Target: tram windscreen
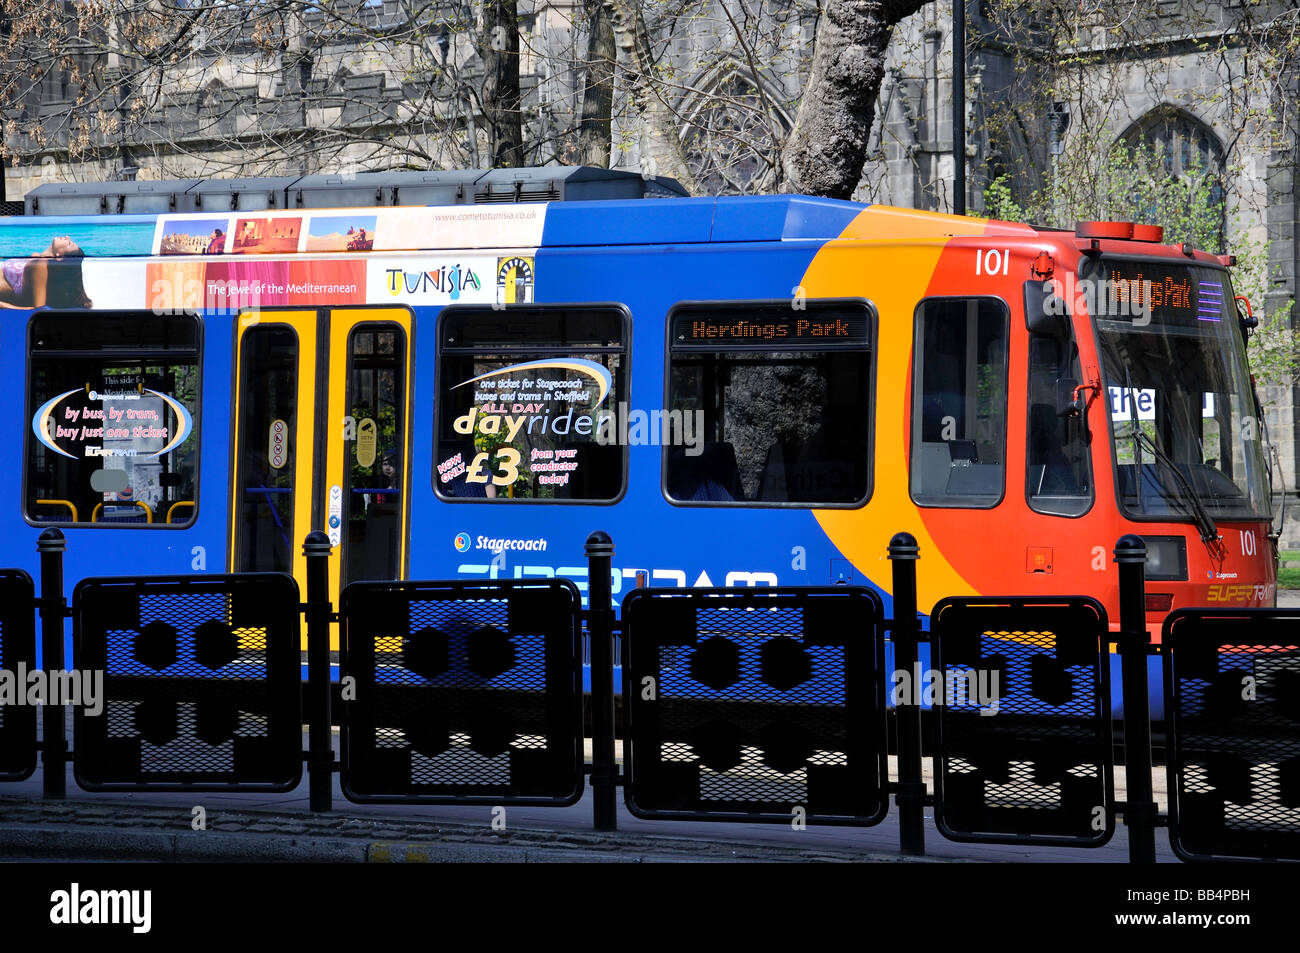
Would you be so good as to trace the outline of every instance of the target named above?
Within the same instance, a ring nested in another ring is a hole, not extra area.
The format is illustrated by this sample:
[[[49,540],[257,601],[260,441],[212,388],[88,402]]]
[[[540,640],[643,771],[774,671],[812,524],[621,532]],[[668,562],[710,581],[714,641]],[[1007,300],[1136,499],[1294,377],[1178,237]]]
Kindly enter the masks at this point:
[[[1214,519],[1266,519],[1269,511],[1262,429],[1249,378],[1229,274],[1220,269],[1126,260],[1100,260],[1081,276],[1104,289],[1094,306],[1121,508],[1131,517],[1182,520],[1193,518],[1196,501]]]

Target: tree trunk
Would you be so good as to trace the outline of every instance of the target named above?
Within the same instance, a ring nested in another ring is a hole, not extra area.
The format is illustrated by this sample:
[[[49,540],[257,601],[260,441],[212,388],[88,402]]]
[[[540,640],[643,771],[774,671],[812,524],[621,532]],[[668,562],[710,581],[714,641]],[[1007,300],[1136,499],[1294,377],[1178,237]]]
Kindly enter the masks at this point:
[[[524,163],[521,100],[518,11],[516,0],[483,0],[483,20],[481,25],[479,49],[485,72],[482,90],[482,109],[487,124],[493,167],[521,167]]]
[[[815,43],[812,66],[793,130],[783,151],[782,160],[786,191],[848,199],[861,178],[876,101],[885,70],[885,54],[895,23],[921,8],[923,0],[826,0]]]
[[[697,189],[681,143],[679,119],[664,97],[672,94],[665,87],[654,82],[652,57],[646,28],[638,0],[603,0],[612,24],[615,41],[627,76],[627,91],[640,128],[640,153],[643,173],[675,178],[691,193]]]
[[[583,0],[590,30],[586,67],[587,71],[579,132],[578,159],[579,164],[607,168],[611,162],[612,139],[611,128],[614,68],[617,52],[612,24],[602,0]]]

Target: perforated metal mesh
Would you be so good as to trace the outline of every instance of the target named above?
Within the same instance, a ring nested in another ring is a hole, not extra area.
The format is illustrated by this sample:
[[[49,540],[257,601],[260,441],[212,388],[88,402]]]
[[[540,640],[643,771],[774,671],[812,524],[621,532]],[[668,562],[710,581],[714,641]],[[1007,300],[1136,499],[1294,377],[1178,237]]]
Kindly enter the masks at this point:
[[[909,673],[909,688],[929,692],[938,713],[937,827],[944,835],[957,840],[1062,843],[1092,847],[1105,843],[1114,832],[1113,761],[1110,738],[1108,663],[1103,654],[1108,623],[1102,606],[1088,599],[1052,600],[1052,604],[1020,599],[992,603],[987,599],[943,600],[932,612],[932,642],[936,647],[936,672]]]
[[[135,582],[90,579],[78,586],[74,598],[79,669],[104,672],[105,707],[98,717],[78,708],[74,722],[77,781],[89,789],[144,787],[148,788],[223,789],[232,785],[269,790],[289,790],[301,777],[302,736],[298,590],[293,578],[283,575],[161,577]]]
[[[625,710],[628,716],[626,769],[629,807],[640,816],[788,821],[797,815],[810,822],[871,824],[885,816],[884,707],[878,677],[883,652],[875,626],[882,615],[875,595],[864,589],[839,587],[832,589],[695,590],[635,590],[623,602]]]
[[[1300,859],[1300,612],[1279,610],[1180,610],[1167,620],[1163,642],[1171,659],[1166,678],[1170,758],[1171,838],[1175,851],[1189,859],[1209,856]]]
[[[581,795],[581,686],[578,677],[578,592],[564,581],[531,583],[362,583],[347,587],[341,602],[345,636],[344,673],[357,679],[356,701],[348,702],[343,715],[343,789],[354,801],[413,800],[441,802],[570,803]]]
[[[20,675],[35,669],[34,585],[30,577],[20,570],[0,571],[0,670],[7,674],[8,687],[0,689],[12,693],[11,697],[0,696],[0,780],[23,780],[35,770],[37,752],[37,706],[27,704],[25,679]]]

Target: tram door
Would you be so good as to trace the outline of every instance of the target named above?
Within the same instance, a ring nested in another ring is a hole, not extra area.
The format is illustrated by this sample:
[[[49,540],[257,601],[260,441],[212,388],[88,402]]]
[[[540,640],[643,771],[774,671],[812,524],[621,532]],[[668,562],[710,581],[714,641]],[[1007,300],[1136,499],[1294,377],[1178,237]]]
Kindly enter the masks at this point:
[[[336,603],[341,586],[356,580],[403,578],[408,561],[411,313],[405,309],[343,308],[248,312],[239,317],[236,334],[236,389],[232,403],[234,443],[229,563],[233,572],[271,571],[292,573],[307,598],[303,540],[312,529],[326,532],[332,545],[330,564],[331,598]]]

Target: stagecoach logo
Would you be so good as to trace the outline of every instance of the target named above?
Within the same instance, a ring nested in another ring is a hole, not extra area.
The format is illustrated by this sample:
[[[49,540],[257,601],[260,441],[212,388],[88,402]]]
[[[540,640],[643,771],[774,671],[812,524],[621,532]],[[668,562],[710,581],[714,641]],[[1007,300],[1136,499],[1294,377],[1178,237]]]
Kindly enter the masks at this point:
[[[466,552],[470,549],[471,543],[469,535],[463,532],[456,535],[454,542],[455,547],[457,551],[462,553]]]
[[[449,266],[445,265],[425,271],[409,272],[400,268],[385,269],[387,290],[394,296],[434,293],[446,294],[453,301],[459,300],[464,292],[476,292],[482,289],[482,283],[472,267],[458,263]]]
[[[54,452],[72,459],[83,457],[135,457],[151,459],[163,456],[184,442],[192,430],[192,418],[185,406],[171,396],[138,385],[132,390],[98,391],[79,388],[65,392],[49,400],[38,409],[32,420],[32,430],[40,442]],[[175,431],[166,426],[166,410],[171,411],[177,423]],[[59,445],[59,441],[72,446],[78,453],[70,452]],[[59,408],[59,405],[75,395],[85,395]],[[87,406],[102,401],[102,407]]]

